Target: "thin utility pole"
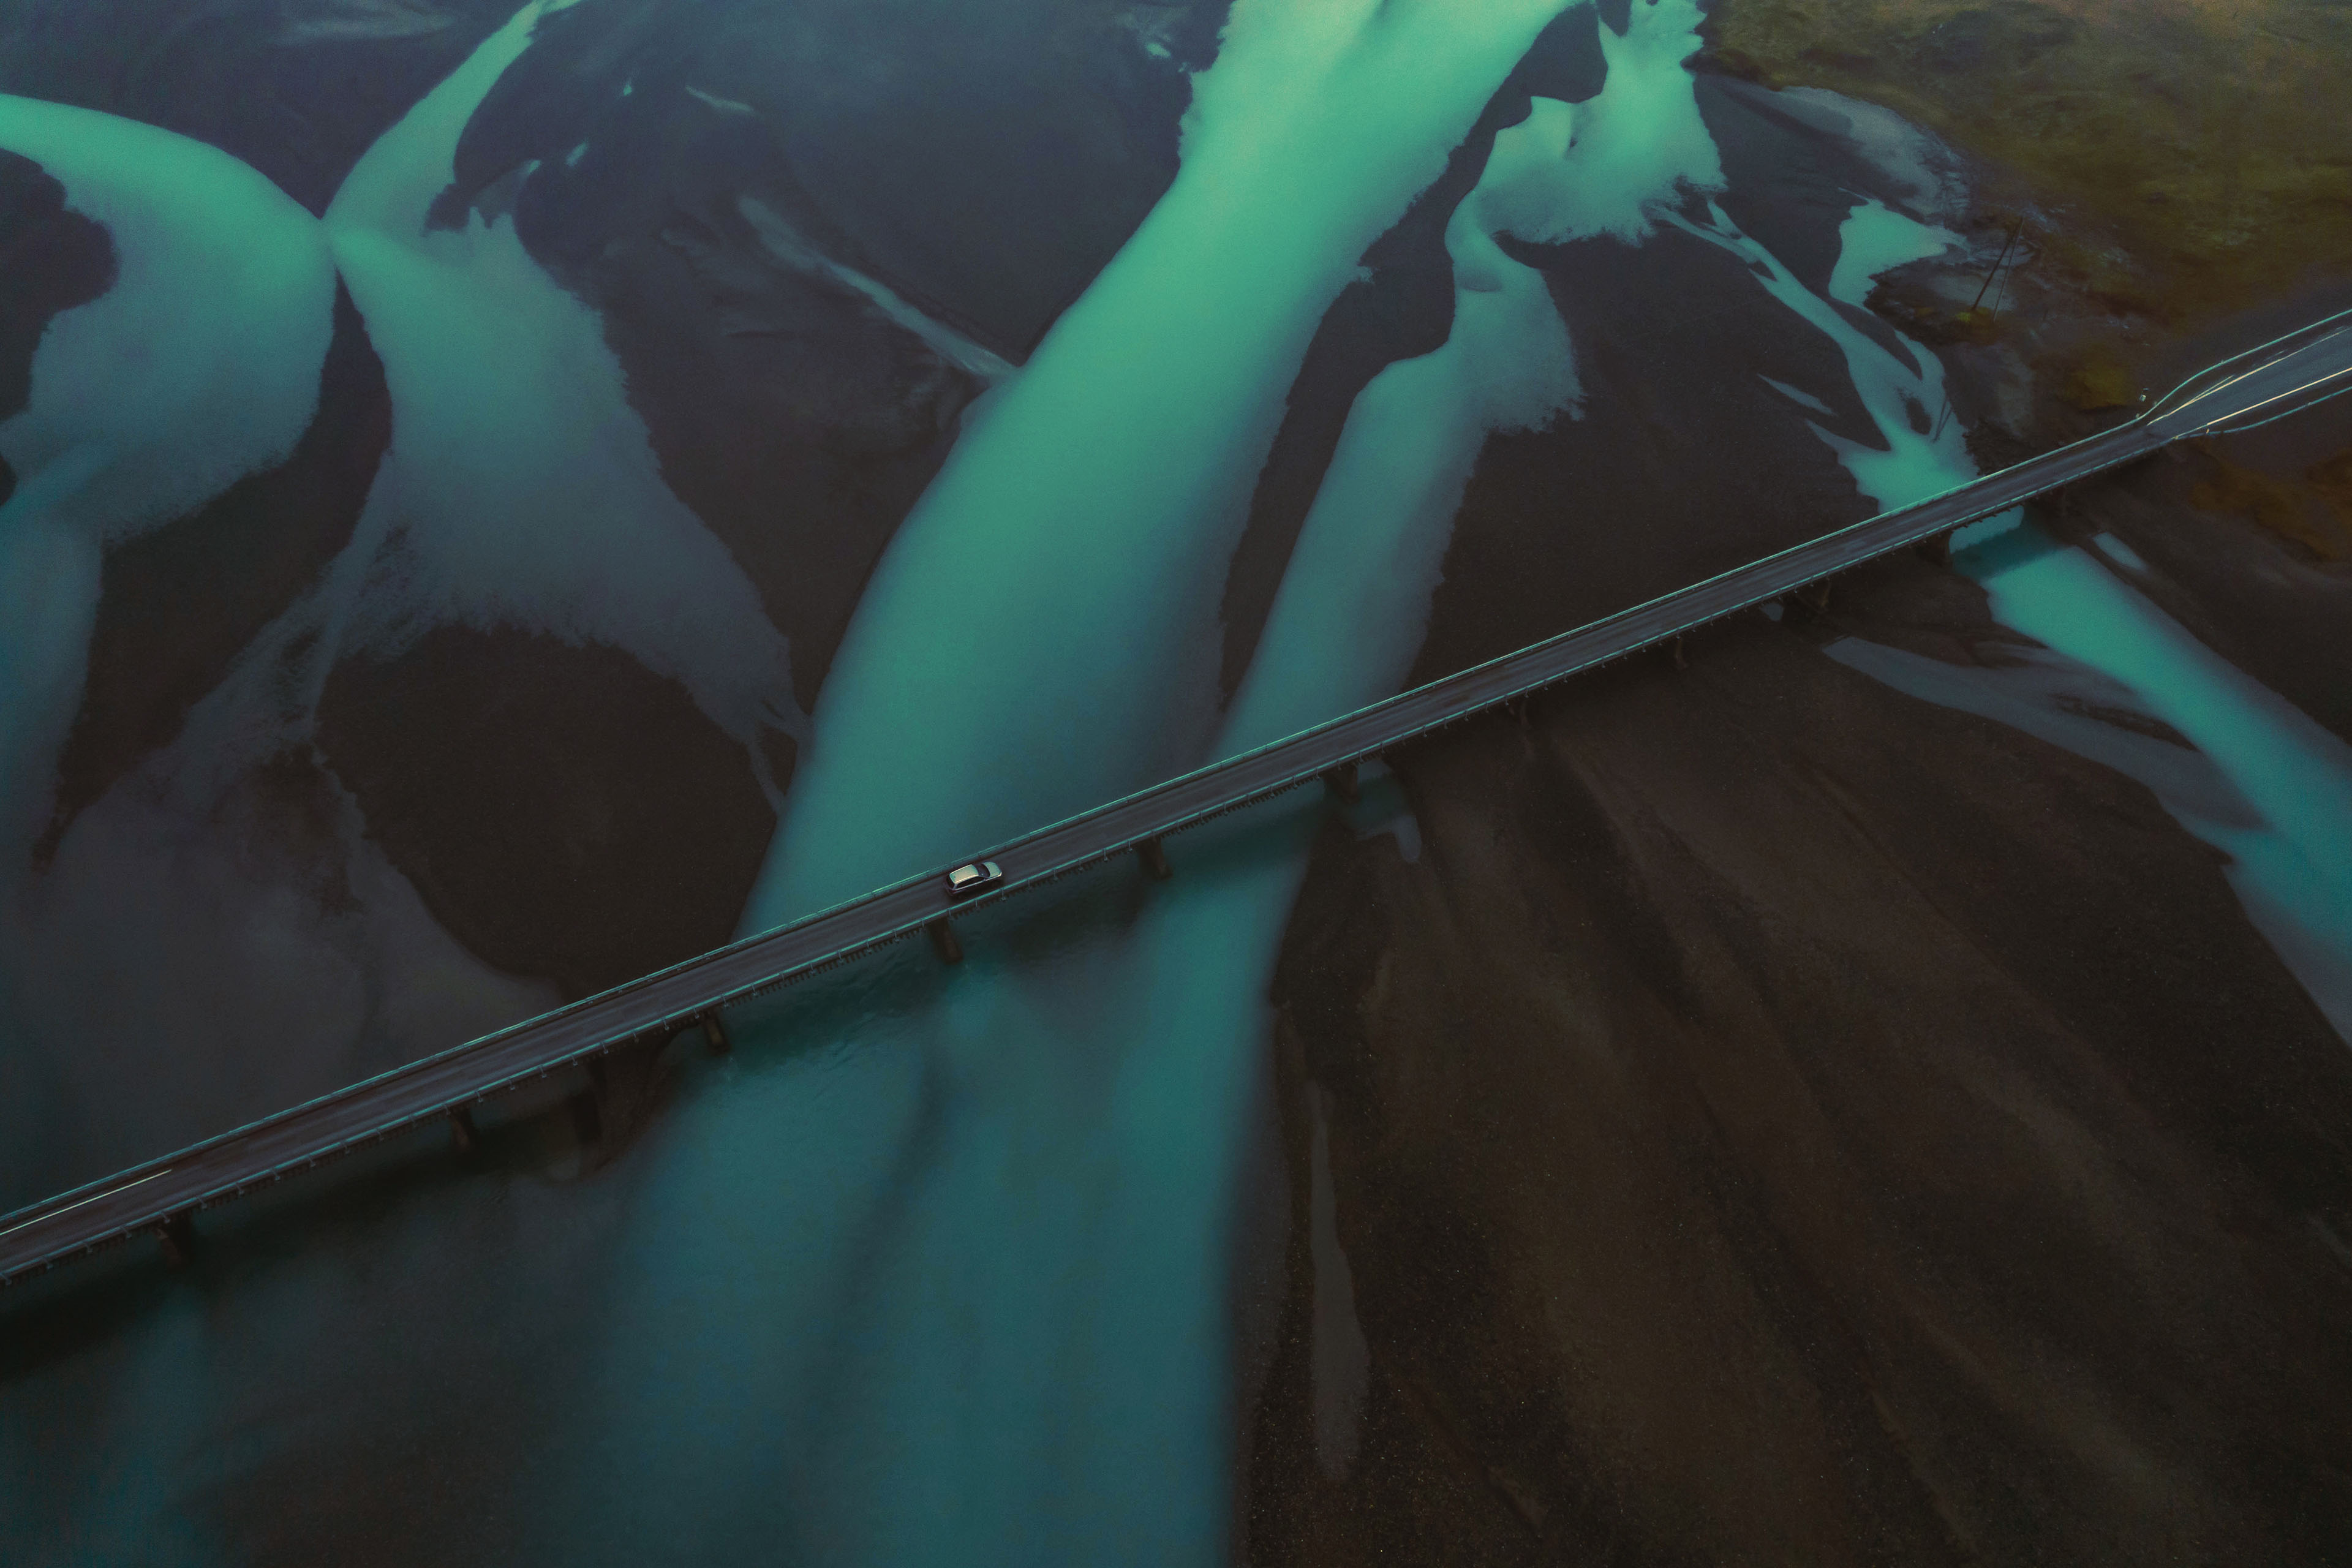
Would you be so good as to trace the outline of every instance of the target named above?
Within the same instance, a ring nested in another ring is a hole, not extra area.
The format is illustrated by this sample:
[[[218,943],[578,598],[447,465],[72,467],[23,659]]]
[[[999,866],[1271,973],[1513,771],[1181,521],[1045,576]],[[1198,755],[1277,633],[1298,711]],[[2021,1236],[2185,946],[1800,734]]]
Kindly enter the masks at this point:
[[[2021,213],[1991,270],[1980,287],[1979,294],[1972,302],[1969,311],[1972,314],[1984,299],[2021,235],[2026,218]]]

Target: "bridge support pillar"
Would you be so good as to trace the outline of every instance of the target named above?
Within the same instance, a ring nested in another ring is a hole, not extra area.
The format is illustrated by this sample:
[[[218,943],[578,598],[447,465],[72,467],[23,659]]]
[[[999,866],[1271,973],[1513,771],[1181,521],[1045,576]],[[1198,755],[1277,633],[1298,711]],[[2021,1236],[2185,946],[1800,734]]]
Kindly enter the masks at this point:
[[[700,1026],[711,1052],[716,1055],[729,1055],[731,1051],[731,1040],[719,1012],[715,1009],[701,1016]]]
[[[194,1238],[192,1212],[183,1211],[168,1217],[153,1228],[153,1233],[159,1241],[167,1267],[176,1268],[184,1267],[194,1258]]]
[[[1360,793],[1360,771],[1358,763],[1349,762],[1328,772],[1321,776],[1330,794],[1343,803],[1352,804],[1358,800]]]
[[[1157,836],[1137,843],[1135,851],[1147,875],[1154,880],[1167,880],[1172,877],[1172,868],[1167,858],[1162,842]]]
[[[1828,613],[1831,601],[1831,583],[1824,580],[1792,590],[1782,597],[1784,614],[1788,619],[1800,622],[1822,616]]]
[[[961,963],[964,955],[962,946],[950,921],[946,917],[940,917],[928,923],[926,930],[937,954],[942,962],[950,964]]]
[[[1688,669],[1689,666],[1685,636],[1678,634],[1670,639],[1670,655],[1673,666],[1677,670]]]
[[[585,1089],[571,1097],[570,1108],[576,1136],[583,1146],[601,1143],[604,1134],[604,1107],[608,1079],[605,1064],[601,1058],[592,1058],[583,1063],[587,1081]]]
[[[471,1154],[479,1144],[479,1132],[469,1107],[457,1107],[447,1112],[456,1149],[460,1155]]]
[[[1951,559],[1951,533],[1943,532],[1917,542],[1912,546],[1916,554],[1932,563],[1938,565],[1949,565]]]

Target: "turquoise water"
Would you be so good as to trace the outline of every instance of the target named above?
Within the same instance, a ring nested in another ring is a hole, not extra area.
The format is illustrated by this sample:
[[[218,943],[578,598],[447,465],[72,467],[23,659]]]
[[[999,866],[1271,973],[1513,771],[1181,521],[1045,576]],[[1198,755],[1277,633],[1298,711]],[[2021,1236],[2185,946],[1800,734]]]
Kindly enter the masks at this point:
[[[748,743],[767,729],[806,732],[792,691],[789,649],[740,564],[668,487],[598,317],[530,258],[508,215],[490,222],[469,211],[462,229],[427,229],[428,210],[451,180],[458,138],[506,68],[527,47],[542,6],[525,7],[383,137],[352,171],[326,214],[322,228],[384,367],[394,407],[393,443],[354,536],[320,592],[271,634],[290,640],[319,628],[318,679],[336,657],[362,647],[387,652],[431,624],[520,626],[625,648],[651,671],[678,679],[720,729]]]
[[[1668,205],[1727,184],[1687,72],[1701,13],[1692,0],[1634,1],[1623,34],[1602,28],[1607,85],[1584,104],[1536,99],[1450,219],[1454,321],[1443,348],[1387,368],[1357,398],[1235,699],[1215,703],[1216,595],[1307,342],[1375,238],[1434,176],[1559,1],[1244,0],[1218,66],[1199,79],[1176,186],[1018,373],[866,279],[840,279],[995,388],[878,570],[812,720],[791,710],[788,651],[739,571],[664,487],[598,321],[530,260],[507,217],[425,231],[461,132],[542,12],[529,6],[374,147],[321,223],[286,210],[184,148],[20,110],[0,137],[72,129],[98,182],[136,156],[257,233],[284,234],[269,329],[238,328],[255,386],[223,451],[252,468],[291,443],[314,395],[335,266],[358,300],[392,384],[394,447],[352,549],[264,646],[385,647],[433,618],[527,626],[628,647],[740,739],[780,727],[807,742],[791,803],[742,926],[760,929],[1393,691],[1418,650],[1462,496],[1489,436],[1576,418],[1587,393],[1550,285],[1496,238],[1637,244],[1671,224],[1741,255],[1765,295],[1832,339],[1881,437],[1876,447],[1821,431],[1868,494],[1891,507],[1970,472],[1933,354],[1886,348],[1842,315],[1885,268],[1943,249],[1951,237],[1871,201],[1851,212],[1825,297],[1712,209],[1703,220]],[[518,1468],[524,1535],[553,1561],[1217,1561],[1231,1539],[1234,1446],[1232,1272],[1246,1164],[1266,1125],[1267,984],[1321,805],[1302,795],[1177,839],[1164,887],[1111,867],[1057,901],[971,921],[970,961],[948,972],[915,947],[739,1018],[740,1056],[665,1114],[583,1205],[612,1205],[591,1266],[593,1349],[559,1384],[566,1447]],[[2201,649],[2080,552],[2011,552],[2016,537],[1962,555],[2005,618],[2063,653],[1988,698],[1843,645],[1832,652],[1924,696],[2041,724],[2042,697],[2095,678],[2189,733],[2208,767],[2053,728],[2155,786],[2183,821],[2230,850],[2247,909],[2325,1003],[2347,922],[2324,850],[2349,840],[2342,747]],[[181,1501],[234,1468],[211,1423],[234,1404],[217,1331],[185,1295],[139,1322],[94,1407],[117,1440],[76,1485],[88,1562],[211,1561]],[[95,594],[96,534],[46,524],[110,462],[121,431],[196,429],[183,377],[155,414],[95,411],[0,513],[26,615],[1,655],[63,693]],[[442,1248],[424,1223],[378,1258],[389,1276]],[[203,721],[234,731],[267,695],[236,687]],[[1354,1447],[1344,1399],[1318,1444],[1337,1466]],[[799,237],[747,212],[772,253],[793,265]],[[1391,805],[1370,826],[1417,847],[1410,814]],[[80,406],[37,390],[36,415]]]
[[[321,222],[248,167],[206,145],[112,116],[0,97],[0,146],[39,160],[68,185],[70,204],[108,224],[121,253],[121,282],[100,300],[59,315],[36,353],[32,406],[0,427],[0,450],[22,482],[0,517],[0,546],[19,558],[0,578],[25,603],[0,628],[3,660],[26,695],[0,716],[0,777],[44,777],[76,700],[95,601],[98,547],[189,512],[240,478],[284,460],[315,412],[339,274],[361,311],[393,399],[393,440],[353,538],[320,583],[257,638],[235,676],[189,719],[224,774],[258,760],[299,731],[330,666],[354,650],[389,651],[433,623],[520,626],[625,647],[651,670],[677,679],[720,727],[747,742],[765,729],[806,730],[791,693],[789,651],[741,568],[667,486],[600,321],[528,257],[509,218],[428,231],[425,215],[449,181],[457,138],[503,70],[528,45],[541,7],[525,8],[379,141],[353,170]],[[281,665],[298,669],[290,700]]]
[[[883,557],[834,663],[788,810],[743,927],[761,930],[1171,776],[1201,759],[1216,736],[1217,604],[1254,488],[1314,331],[1371,245],[1430,182],[1562,0],[1403,6],[1344,4],[1238,5],[1216,66],[1197,79],[1179,177],[1137,233],[1056,323],[1022,372],[993,394]]]
[[[106,295],[56,317],[35,352],[28,406],[0,425],[0,452],[20,481],[0,513],[0,878],[13,900],[29,837],[47,816],[48,781],[79,696],[97,605],[101,550],[189,512],[240,478],[284,460],[311,419],[331,327],[335,269],[313,219],[267,179],[216,149],[109,115],[0,94],[0,146],[40,163],[66,189],[69,208],[105,224],[113,237],[120,274]]]
[[[241,477],[283,460],[311,419],[331,331],[335,272],[312,218],[261,175],[215,149],[110,116],[0,94],[0,146],[39,162],[65,189],[68,207],[108,226],[119,271],[109,292],[54,318],[33,355],[27,406],[0,424],[0,454],[19,482],[0,510],[0,1056],[9,1093],[34,1099],[51,1087],[34,1068],[41,1028],[22,996],[47,978],[43,912],[27,884],[32,844],[49,818],[58,763],[81,699],[100,595],[102,551],[190,511]],[[0,1151],[0,1182],[22,1193],[24,1171],[40,1169],[51,1116]]]
[[[2126,692],[2128,707],[2168,723],[2196,747],[2244,810],[2214,811],[2210,788],[2185,791],[2173,761],[2097,744],[2097,756],[2151,786],[2183,826],[2230,856],[2229,878],[2250,918],[2347,1040],[2352,1040],[2352,748],[2212,652],[2123,580],[2145,566],[2117,543],[2102,558],[2050,542],[2014,510],[1962,530],[1955,539],[1954,565],[1983,584],[1994,616]],[[1765,290],[1836,342],[1883,445],[1872,447],[1814,426],[1872,500],[1891,510],[1976,477],[1958,420],[1949,417],[1939,363],[1916,342],[1897,355],[1862,332],[1716,211],[1711,226],[1686,226],[1752,261]],[[1858,305],[1879,272],[1958,243],[1948,232],[1865,201],[1845,218],[1830,296]],[[1983,693],[2004,683],[2001,671],[1958,687],[1909,659],[1851,641],[1833,646],[1832,655],[1923,697],[2017,722],[2015,700]],[[2044,736],[2081,752],[2088,745],[2079,724],[2042,727]]]
[[[1262,1118],[1271,970],[1320,807],[1286,799],[1171,844],[1176,879],[1051,950],[1003,962],[987,942],[922,1005],[868,1018],[768,1086],[689,1108],[665,1134],[632,1241],[649,1282],[624,1309],[600,1430],[663,1434],[625,1449],[622,1470],[656,1467],[667,1504],[630,1522],[650,1535],[706,1508],[743,1513],[741,1480],[782,1473],[793,1500],[789,1528],[823,1557],[902,1563],[1003,1557],[1208,1562],[1223,1555],[1232,1513],[1231,1270],[1242,1166]],[[1182,179],[1143,233],[976,425],[875,581],[817,715],[814,788],[804,774],[752,919],[777,919],[1199,760],[1247,749],[1394,690],[1414,658],[1461,494],[1487,434],[1572,417],[1580,394],[1573,349],[1546,283],[1492,237],[1597,232],[1675,195],[1684,162],[1621,156],[1612,142],[1643,122],[1612,106],[1688,97],[1694,7],[1640,5],[1598,103],[1543,101],[1505,133],[1447,228],[1457,289],[1453,334],[1439,351],[1388,368],[1361,394],[1297,544],[1254,661],[1224,715],[1207,710],[1207,601],[1304,338],[1377,226],[1391,220],[1499,79],[1538,16],[1511,19],[1501,45],[1461,33],[1446,115],[1398,115],[1391,185],[1291,214],[1280,248],[1233,247],[1230,205],[1254,194],[1204,189],[1213,156],[1263,160],[1262,136],[1300,165],[1250,174],[1281,190],[1338,183],[1369,121],[1362,102],[1344,103],[1345,141],[1239,92],[1265,63],[1233,44],[1202,88]],[[1376,27],[1349,50],[1316,28],[1295,39],[1237,30],[1240,44],[1310,59],[1352,93],[1427,81],[1429,38],[1407,75]],[[1163,339],[1158,284],[1172,270],[1245,313],[1246,335],[1193,316]],[[773,1204],[723,1236],[770,1253],[754,1265],[723,1262],[719,1213],[753,1167]],[[770,1410],[825,1411],[821,1444],[779,1431]],[[1171,710],[1213,731],[1183,750]],[[719,1268],[722,1293],[669,1287]],[[1599,178],[1652,181],[1591,197]],[[919,825],[877,845],[876,824]],[[798,1016],[776,1038],[811,1042]],[[842,1177],[845,1136],[862,1180]]]
[[[1395,689],[1417,648],[1454,512],[1486,430],[1541,425],[1574,405],[1574,357],[1547,288],[1489,237],[1490,198],[1565,151],[1567,106],[1550,103],[1503,137],[1449,230],[1458,288],[1454,333],[1437,353],[1389,369],[1361,395],[1231,710],[1209,710],[1211,596],[1306,339],[1370,241],[1437,169],[1549,11],[1536,7],[1458,35],[1441,103],[1386,122],[1388,179],[1273,223],[1247,184],[1347,186],[1374,88],[1402,100],[1431,61],[1380,26],[1327,33],[1333,13],[1295,11],[1296,35],[1248,13],[1200,91],[1180,182],[1145,228],[974,426],[875,580],[820,708],[813,752],[753,918],[778,918],[1215,754],[1247,749]],[[696,1393],[751,1421],[761,1405],[809,1408],[830,1385],[840,1415],[822,1447],[792,1446],[799,1530],[841,1560],[912,1562],[1003,1556],[1181,1562],[1221,1558],[1231,1525],[1230,1270],[1240,1159],[1260,1118],[1268,980],[1318,811],[1286,800],[1171,845],[1176,880],[1049,956],[1003,965],[979,949],[929,1006],[862,1027],[794,1089],[869,1130],[862,1147],[921,1154],[854,1259],[802,1225],[803,1258],[857,1305],[766,1320],[748,1294],[722,1307],[664,1292],[621,1339],[693,1357]],[[732,1180],[741,1142],[774,1136],[767,1121],[733,1100],[704,1112],[729,1124],[671,1140],[642,1231],[656,1279],[677,1273],[704,1194]],[[1328,75],[1334,121],[1300,124],[1294,91],[1273,102],[1242,94],[1276,57]],[[676,1425],[657,1462],[701,1498],[746,1459]],[[626,1357],[612,1427],[628,1431],[670,1399],[648,1362]],[[1163,321],[1162,287],[1181,273],[1213,320]],[[748,1402],[730,1370],[749,1362],[771,1370]],[[1213,730],[1180,751],[1170,710]],[[1241,215],[1278,243],[1232,246]],[[974,593],[982,561],[1003,607]],[[875,830],[919,823],[913,843]],[[1297,164],[1265,169],[1269,142]]]
[[[1955,551],[1955,563],[1982,584],[2000,620],[2121,683],[2137,700],[2136,706],[2180,732],[2210,762],[2251,811],[2215,816],[2158,793],[2186,827],[2229,856],[2228,879],[2252,920],[2347,1039],[2352,1041],[2352,747],[2197,640],[2129,584],[2128,575],[2144,569],[2120,542],[2103,539],[2101,555],[2055,545],[2023,522],[2001,519]]]

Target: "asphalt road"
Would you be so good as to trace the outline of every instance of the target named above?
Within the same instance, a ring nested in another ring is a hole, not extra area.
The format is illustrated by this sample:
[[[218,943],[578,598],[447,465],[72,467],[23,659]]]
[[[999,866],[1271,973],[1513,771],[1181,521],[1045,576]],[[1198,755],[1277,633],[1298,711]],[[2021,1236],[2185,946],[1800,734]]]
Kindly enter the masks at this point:
[[[954,910],[967,910],[1322,777],[1385,749],[1727,616],[2156,450],[2176,439],[2262,423],[2352,388],[2352,313],[2331,318],[2202,373],[2126,424],[1903,510],[1869,520],[1251,752],[1189,774],[974,856],[1000,863],[1004,879],[981,897],[951,902],[941,885],[944,868],[310,1102],[0,1218],[0,1285],[142,1233],[622,1045],[682,1029],[723,1006],[920,931]]]

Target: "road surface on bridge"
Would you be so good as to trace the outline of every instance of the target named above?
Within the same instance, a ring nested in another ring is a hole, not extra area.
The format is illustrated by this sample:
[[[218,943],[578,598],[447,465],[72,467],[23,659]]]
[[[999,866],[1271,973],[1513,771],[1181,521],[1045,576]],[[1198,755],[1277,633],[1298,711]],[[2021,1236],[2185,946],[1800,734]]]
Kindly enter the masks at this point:
[[[2191,437],[2260,424],[2352,388],[2352,312],[2345,312],[2208,369],[2127,423],[1906,508],[1870,519],[1307,731],[974,855],[1000,864],[1004,879],[980,897],[950,900],[940,868],[321,1098],[0,1218],[0,1284],[142,1233],[165,1233],[184,1244],[185,1216],[616,1047],[688,1028],[722,1007],[911,935],[962,913],[1320,778],[1425,733],[1712,622]]]

